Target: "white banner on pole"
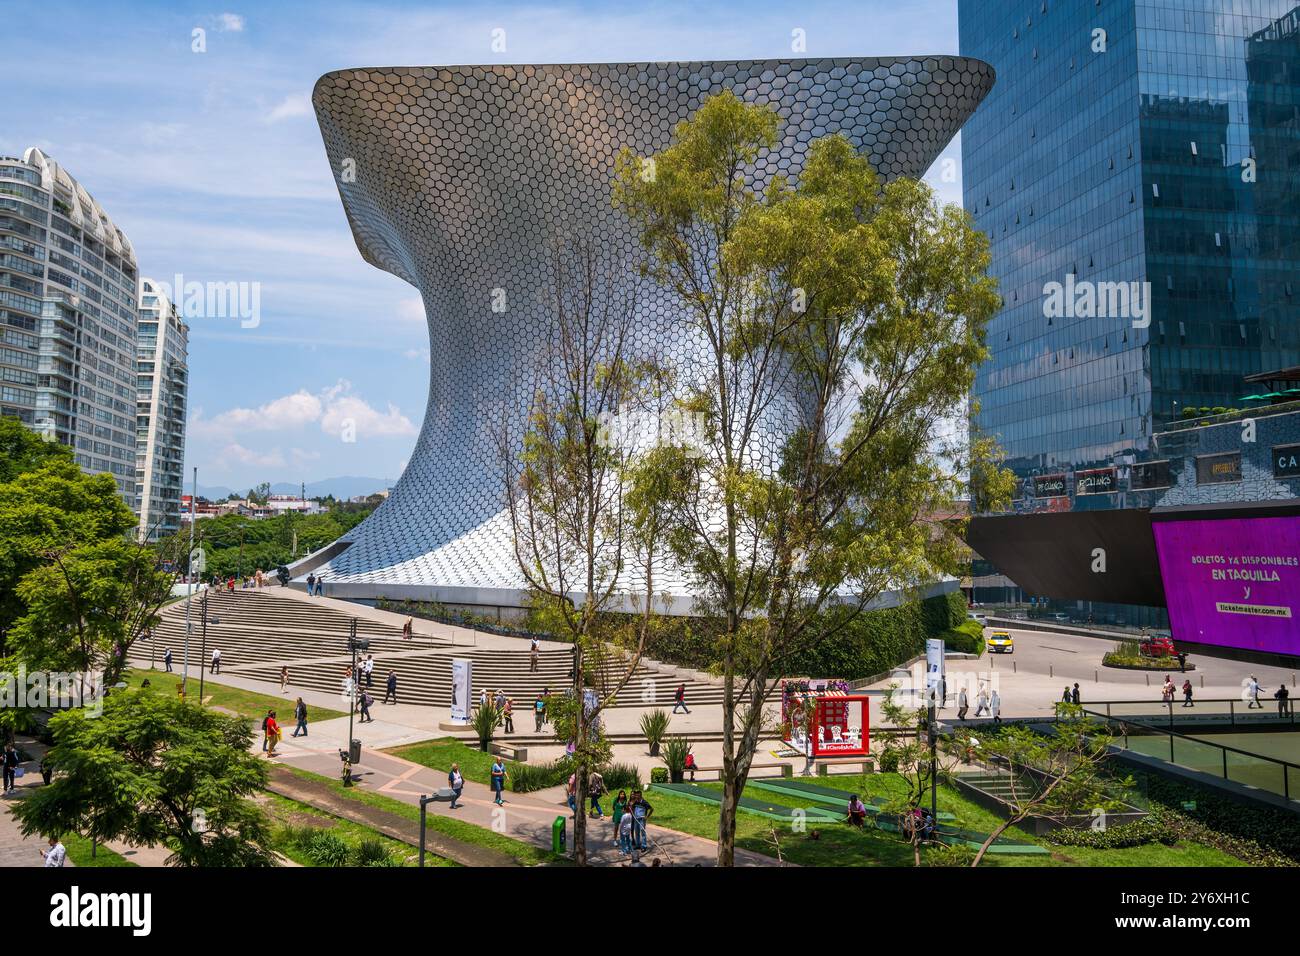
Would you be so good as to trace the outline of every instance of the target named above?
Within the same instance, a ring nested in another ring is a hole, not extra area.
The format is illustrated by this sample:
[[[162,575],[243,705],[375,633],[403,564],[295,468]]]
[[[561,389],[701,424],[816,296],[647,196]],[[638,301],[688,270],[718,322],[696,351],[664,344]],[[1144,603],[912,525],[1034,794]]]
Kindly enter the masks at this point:
[[[452,666],[452,679],[450,716],[452,720],[468,723],[470,716],[470,710],[472,703],[472,661],[468,659],[453,659]]]
[[[926,639],[926,656],[927,664],[926,685],[927,703],[933,699],[940,708],[944,705],[946,693],[945,650],[945,642],[941,639]]]

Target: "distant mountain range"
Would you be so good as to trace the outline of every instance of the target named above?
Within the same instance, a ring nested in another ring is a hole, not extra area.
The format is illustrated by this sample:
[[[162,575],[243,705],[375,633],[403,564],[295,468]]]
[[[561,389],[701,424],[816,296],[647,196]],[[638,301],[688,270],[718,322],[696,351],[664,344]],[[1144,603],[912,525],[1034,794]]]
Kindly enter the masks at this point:
[[[396,479],[346,476],[340,476],[306,483],[306,493],[309,498],[331,496],[342,500],[383,491],[396,483]],[[202,497],[215,500],[227,498],[232,494],[245,495],[249,488],[232,489],[228,487],[198,485],[198,494]],[[278,482],[271,485],[271,494],[297,496],[303,488],[299,483]],[[185,493],[190,491],[187,485]]]

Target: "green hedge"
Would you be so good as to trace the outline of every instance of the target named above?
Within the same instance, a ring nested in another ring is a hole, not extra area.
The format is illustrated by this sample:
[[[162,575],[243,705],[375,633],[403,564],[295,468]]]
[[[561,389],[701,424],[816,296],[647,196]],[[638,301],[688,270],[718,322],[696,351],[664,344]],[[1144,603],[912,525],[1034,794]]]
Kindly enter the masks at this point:
[[[1152,814],[1181,838],[1209,845],[1254,865],[1290,867],[1300,865],[1300,831],[1293,812],[1264,806],[1248,806],[1208,790],[1155,774],[1147,774],[1146,779]]]
[[[1049,842],[1058,845],[1102,849],[1116,849],[1140,846],[1153,843],[1171,846],[1178,842],[1178,835],[1167,823],[1155,814],[1139,820],[1114,826],[1103,830],[1062,828],[1052,831],[1048,836]]]

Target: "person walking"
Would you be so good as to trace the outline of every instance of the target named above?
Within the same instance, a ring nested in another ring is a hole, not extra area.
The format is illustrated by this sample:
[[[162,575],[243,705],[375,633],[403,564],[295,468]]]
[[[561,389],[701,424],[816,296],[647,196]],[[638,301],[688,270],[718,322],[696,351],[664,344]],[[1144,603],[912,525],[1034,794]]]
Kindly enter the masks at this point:
[[[386,690],[384,702],[387,703],[397,704],[397,674],[391,669],[386,681]]]
[[[352,667],[350,665],[345,668],[345,673],[342,682],[342,692],[344,700],[349,704],[349,712],[355,711],[356,707],[356,684],[354,680]]]
[[[306,580],[307,588],[308,597],[314,596],[315,582],[316,580],[314,574],[309,574]]]
[[[268,732],[269,725],[273,711],[269,710],[263,718],[261,724],[261,728],[263,735],[263,744],[262,749],[264,753],[268,750],[268,743],[269,739]]]
[[[989,708],[989,700],[986,688],[981,684],[977,693],[976,704],[976,711],[974,716],[978,718]]]
[[[272,758],[278,756],[275,749],[281,737],[281,731],[277,721],[275,710],[270,710],[266,719],[266,724],[265,737],[267,745],[266,750],[268,758]]]
[[[600,805],[600,798],[605,791],[605,785],[603,777],[599,770],[593,769],[589,776],[589,795],[591,807],[594,816],[598,819],[603,819],[603,811]]]
[[[461,797],[464,786],[464,779],[459,769],[458,763],[452,763],[449,773],[448,779],[450,788],[452,792],[452,799],[448,809],[457,809],[459,801]]]
[[[619,846],[620,825],[623,818],[626,814],[628,804],[628,800],[626,790],[621,789],[615,798],[612,807],[611,814],[615,835],[614,843]]]
[[[403,623],[402,632],[403,640],[410,640],[413,632],[413,618],[408,617],[407,621]]]
[[[362,666],[366,687],[369,688],[373,686],[373,671],[375,662],[372,655],[368,655]]]
[[[990,714],[995,722],[1000,723],[1001,719],[1000,715],[1001,701],[1000,694],[995,688],[991,693],[989,703]]]
[[[963,684],[958,693],[958,719],[962,720],[966,719],[966,715],[968,711],[969,703],[967,687]]]
[[[631,857],[634,862],[640,860],[636,845],[635,819],[631,811],[621,813],[615,826],[616,840],[621,855],[625,857]]]
[[[1073,685],[1071,693],[1071,703],[1076,706],[1080,705],[1081,700],[1079,684],[1076,681]]]
[[[281,693],[286,693],[289,685],[289,673],[287,665],[282,665],[280,676],[280,689]]]
[[[535,732],[540,733],[543,731],[543,726],[545,721],[546,705],[546,699],[540,694],[535,700],[534,705],[535,727]]]
[[[1287,686],[1283,682],[1273,696],[1278,702],[1278,713],[1280,717],[1284,717],[1288,716],[1290,712],[1289,693]]]
[[[210,674],[216,674],[220,673],[221,659],[221,653],[219,648],[214,648],[211,656],[210,667]]]
[[[514,734],[513,713],[513,704],[512,699],[507,698],[503,708],[504,732],[510,734]]]
[[[1060,701],[1067,704],[1072,703],[1071,691],[1069,686],[1066,684]]]
[[[508,775],[503,758],[498,755],[491,766],[491,783],[494,794],[494,802],[499,806],[504,805],[503,794],[504,788]]]
[[[373,718],[370,712],[370,708],[373,704],[373,699],[368,691],[362,690],[360,697],[360,723],[373,722]]]
[[[295,730],[292,735],[293,737],[308,736],[307,721],[308,709],[303,699],[299,696],[296,701],[294,712],[296,723]]]
[[[172,652],[170,648],[164,650],[163,660],[165,668],[165,672],[172,673]]]
[[[1189,679],[1185,679],[1182,686],[1184,701],[1183,707],[1193,707],[1193,687]]]
[[[498,689],[494,698],[494,706],[497,712],[497,726],[501,728],[504,724],[505,708],[507,698],[503,689]]]
[[[634,823],[634,842],[636,847],[643,851],[648,849],[648,824],[653,812],[653,807],[644,797],[640,789],[633,790],[631,806],[631,812]]]
[[[576,818],[576,805],[577,783],[576,772],[572,772],[568,780],[566,788],[567,804],[573,814]]]
[[[488,697],[486,688],[481,690],[479,701],[479,708],[482,709],[486,708],[488,703]]]
[[[674,695],[675,703],[671,714],[677,714],[679,707],[686,713],[689,714],[690,712],[685,703],[685,690],[684,683],[679,683]]]
[[[1186,669],[1186,658],[1187,656],[1185,652],[1180,652],[1176,655],[1179,663],[1180,671],[1185,673]]]
[[[48,839],[49,850],[40,850],[46,868],[64,868],[66,857],[66,848],[58,838],[52,835]]]
[[[532,636],[530,644],[530,672],[534,673],[539,670],[539,642],[537,636]]]
[[[3,794],[8,794],[16,790],[16,773],[20,760],[13,743],[6,743],[3,755]]]
[[[1164,683],[1162,686],[1162,702],[1171,705],[1176,695],[1176,686],[1173,684],[1171,676],[1166,675]]]
[[[1260,686],[1255,674],[1251,674],[1247,683],[1248,709],[1262,708],[1262,704],[1259,700]]]

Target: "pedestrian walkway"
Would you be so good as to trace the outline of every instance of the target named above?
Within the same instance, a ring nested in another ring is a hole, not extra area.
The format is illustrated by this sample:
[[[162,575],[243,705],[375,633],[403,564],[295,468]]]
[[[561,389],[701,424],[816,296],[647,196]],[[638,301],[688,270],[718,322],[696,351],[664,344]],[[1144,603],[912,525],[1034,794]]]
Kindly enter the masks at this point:
[[[562,787],[526,794],[506,793],[504,807],[496,806],[489,786],[466,780],[460,808],[452,811],[444,802],[430,803],[427,812],[459,819],[543,849],[551,848],[551,827],[557,815],[565,817],[570,840],[572,836],[572,821]],[[363,750],[361,761],[352,769],[357,788],[417,806],[421,795],[433,794],[448,784],[446,774],[376,750]],[[649,829],[652,847],[641,859],[647,866],[658,860],[660,865],[713,866],[716,859],[716,842],[652,825]],[[283,763],[338,780],[342,768],[338,754],[294,745],[287,738],[282,747]],[[588,819],[587,833],[588,861],[594,865],[619,865],[628,862],[616,849],[612,823],[607,816],[605,820]],[[773,858],[737,850],[737,865],[775,865]]]

